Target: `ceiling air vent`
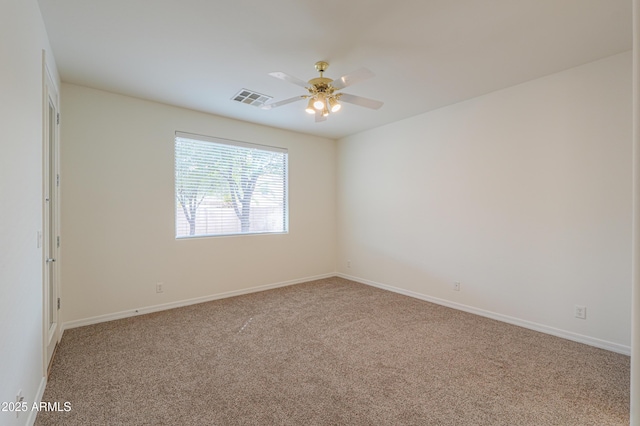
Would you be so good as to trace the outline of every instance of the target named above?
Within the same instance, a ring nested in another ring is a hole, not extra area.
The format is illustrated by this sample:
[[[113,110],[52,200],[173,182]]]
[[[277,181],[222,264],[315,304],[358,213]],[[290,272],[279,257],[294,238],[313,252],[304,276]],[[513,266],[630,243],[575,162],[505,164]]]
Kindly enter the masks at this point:
[[[263,105],[273,97],[267,95],[261,94],[247,89],[243,89],[233,96],[231,100],[259,107]]]

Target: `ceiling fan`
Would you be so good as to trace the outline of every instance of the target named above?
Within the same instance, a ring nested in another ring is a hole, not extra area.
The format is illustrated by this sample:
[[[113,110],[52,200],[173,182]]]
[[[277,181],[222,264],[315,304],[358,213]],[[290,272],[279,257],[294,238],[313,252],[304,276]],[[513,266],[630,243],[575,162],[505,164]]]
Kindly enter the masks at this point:
[[[320,77],[314,78],[307,82],[282,72],[275,72],[268,74],[274,77],[297,85],[307,89],[309,94],[298,96],[262,106],[263,109],[271,109],[304,99],[309,99],[308,104],[305,111],[310,114],[314,114],[316,122],[324,121],[331,112],[336,112],[340,110],[341,106],[340,102],[345,102],[372,109],[378,109],[384,104],[382,102],[341,92],[337,92],[346,87],[374,76],[372,72],[364,68],[334,80],[324,77],[323,74],[329,66],[328,62],[320,61],[315,64],[316,70],[320,73]]]

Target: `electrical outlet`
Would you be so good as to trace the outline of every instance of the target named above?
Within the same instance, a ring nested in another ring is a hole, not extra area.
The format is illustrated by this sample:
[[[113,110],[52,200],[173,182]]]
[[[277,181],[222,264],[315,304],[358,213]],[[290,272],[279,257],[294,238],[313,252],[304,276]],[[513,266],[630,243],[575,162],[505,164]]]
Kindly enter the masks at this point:
[[[586,319],[586,310],[587,308],[585,306],[575,305],[575,317],[581,319]]]
[[[347,268],[351,268],[351,260],[347,260]]]
[[[454,282],[453,286],[453,290],[456,291],[460,291],[460,282]]]
[[[164,288],[164,284],[163,282],[159,282],[157,283],[156,284],[156,293],[163,293]]]

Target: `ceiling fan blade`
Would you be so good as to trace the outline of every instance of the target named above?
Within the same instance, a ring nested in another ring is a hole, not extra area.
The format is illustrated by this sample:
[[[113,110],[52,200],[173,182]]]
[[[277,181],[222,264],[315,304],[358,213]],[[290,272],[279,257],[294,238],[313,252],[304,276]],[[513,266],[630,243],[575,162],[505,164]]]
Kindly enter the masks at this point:
[[[345,93],[342,93],[339,99],[341,101],[372,109],[379,109],[384,103],[380,101],[370,99]]]
[[[283,100],[278,102],[267,104],[261,105],[261,109],[269,110],[275,108],[294,102],[304,99],[304,96],[297,96],[295,97]]]
[[[315,116],[315,122],[319,122],[326,121],[327,117],[322,114],[322,112],[318,111],[316,111]]]
[[[289,82],[302,87],[306,88],[310,85],[308,83],[296,77],[290,75],[283,72],[273,72],[268,74],[271,76],[288,82]]]
[[[331,84],[335,89],[340,89],[370,78],[375,76],[375,74],[366,68],[362,68],[358,70],[334,80]]]

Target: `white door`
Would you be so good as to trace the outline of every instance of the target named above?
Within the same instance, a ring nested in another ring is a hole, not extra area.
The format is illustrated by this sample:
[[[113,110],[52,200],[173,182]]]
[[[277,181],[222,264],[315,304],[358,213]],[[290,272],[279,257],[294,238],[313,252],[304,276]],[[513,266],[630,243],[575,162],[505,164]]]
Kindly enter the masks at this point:
[[[44,342],[45,351],[44,358],[45,375],[51,362],[59,337],[59,301],[58,280],[59,260],[58,256],[59,248],[59,214],[58,205],[59,183],[58,156],[58,125],[59,121],[58,108],[58,96],[56,88],[45,64],[44,71],[44,118],[43,164],[44,222],[43,240],[44,266],[43,294]]]

